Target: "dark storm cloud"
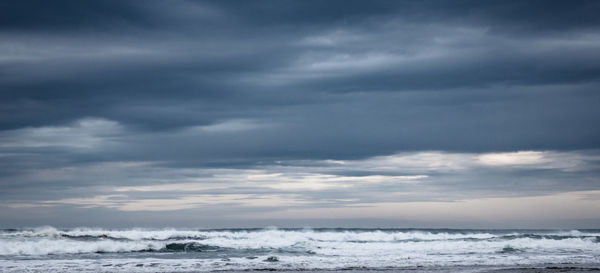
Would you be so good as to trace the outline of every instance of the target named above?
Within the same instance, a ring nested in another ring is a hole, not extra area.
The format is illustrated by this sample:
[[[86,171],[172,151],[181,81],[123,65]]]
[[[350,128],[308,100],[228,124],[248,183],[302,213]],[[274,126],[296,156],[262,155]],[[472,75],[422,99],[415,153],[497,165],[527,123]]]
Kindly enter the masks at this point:
[[[43,200],[60,200],[77,207],[68,197],[91,198],[112,194],[118,187],[221,182],[226,187],[190,190],[187,194],[174,191],[126,192],[127,198],[143,200],[162,198],[186,203],[192,194],[217,195],[221,194],[282,195],[299,202],[287,207],[338,207],[357,202],[397,201],[399,192],[423,192],[419,196],[403,197],[404,201],[451,201],[474,195],[481,197],[538,195],[598,189],[597,151],[600,147],[600,92],[600,2],[594,1],[323,1],[15,1],[0,3],[0,183],[2,200],[49,205]],[[520,151],[543,151],[576,158],[577,172],[563,166],[543,168],[511,168],[471,165],[459,175],[449,170],[417,169],[365,169],[357,162],[402,152],[442,151],[451,154],[423,158],[423,164],[440,157],[450,161],[496,152]],[[237,184],[257,173],[321,185],[347,178],[351,188],[294,189],[299,196],[289,196],[291,190],[269,187],[270,178],[256,184]],[[428,183],[415,185],[392,181],[358,185],[353,182],[378,176],[427,176]],[[321,161],[326,159],[347,160],[354,168],[343,168]],[[119,209],[126,205],[94,200]]]
[[[132,128],[157,132],[193,126],[215,124],[231,119],[252,119],[283,124],[282,129],[249,135],[229,151],[218,146],[233,142],[228,137],[203,141],[226,155],[241,149],[272,144],[272,148],[262,149],[267,156],[289,155],[327,157],[364,156],[401,150],[437,149],[446,150],[487,150],[597,148],[598,129],[578,125],[593,122],[598,102],[597,83],[599,72],[598,20],[593,12],[598,4],[593,1],[508,3],[504,1],[463,1],[375,2],[368,4],[352,1],[337,4],[332,2],[266,1],[239,2],[189,1],[158,2],[100,1],[91,3],[19,1],[3,4],[2,15],[3,58],[1,64],[2,129],[16,129],[29,126],[62,125],[88,116],[117,121]],[[441,101],[444,106],[432,106],[433,101]],[[554,130],[570,124],[570,130]],[[442,132],[449,138],[437,138]],[[566,99],[571,105],[560,105]]]

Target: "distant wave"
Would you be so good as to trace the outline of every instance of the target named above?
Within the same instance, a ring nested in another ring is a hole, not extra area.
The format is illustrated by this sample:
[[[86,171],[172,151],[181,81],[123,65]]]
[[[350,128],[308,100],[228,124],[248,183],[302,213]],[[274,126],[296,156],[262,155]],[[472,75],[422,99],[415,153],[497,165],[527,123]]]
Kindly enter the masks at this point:
[[[237,239],[244,239],[251,237],[258,239],[262,237],[273,237],[300,236],[316,240],[359,241],[392,241],[415,240],[441,240],[464,239],[487,239],[501,237],[509,238],[532,237],[540,236],[545,237],[551,236],[562,237],[600,237],[600,231],[580,231],[576,230],[564,231],[539,231],[534,233],[525,231],[495,231],[491,232],[466,230],[436,230],[430,231],[409,229],[405,230],[399,229],[282,229],[271,228],[265,229],[199,230],[157,229],[132,229],[116,230],[89,228],[78,228],[62,230],[47,226],[38,228],[19,230],[0,230],[0,236],[43,237],[92,238],[96,237],[101,238],[137,240],[204,239],[218,237]]]

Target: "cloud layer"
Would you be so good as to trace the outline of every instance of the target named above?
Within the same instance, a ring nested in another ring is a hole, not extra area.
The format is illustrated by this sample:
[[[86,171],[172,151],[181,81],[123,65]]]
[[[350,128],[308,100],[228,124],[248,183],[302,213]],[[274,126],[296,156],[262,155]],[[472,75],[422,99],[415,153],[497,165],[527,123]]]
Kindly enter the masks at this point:
[[[173,220],[182,220],[188,212],[211,208],[229,221],[267,212],[281,219],[299,217],[290,210],[312,209],[305,217],[330,209],[422,202],[455,202],[488,198],[536,198],[558,195],[596,204],[599,190],[600,108],[600,22],[595,11],[600,8],[597,1],[524,1],[512,4],[505,1],[371,1],[331,1],[325,2],[279,1],[145,1],[66,1],[51,2],[29,0],[0,4],[0,206],[7,208],[1,215],[10,226],[45,224],[48,219],[32,220],[39,213],[55,215],[66,208],[79,216],[91,211],[108,225],[117,224],[116,215],[149,219],[144,225],[162,224],[161,212],[182,211]],[[599,223],[600,215],[592,213],[578,216],[578,223]],[[216,216],[205,215],[184,224],[191,225],[218,220]],[[373,218],[411,220],[405,212],[393,217],[381,212]],[[457,221],[472,221],[477,213],[465,211]],[[85,224],[85,216],[81,222],[63,222],[67,225]],[[147,218],[148,210],[158,214]]]

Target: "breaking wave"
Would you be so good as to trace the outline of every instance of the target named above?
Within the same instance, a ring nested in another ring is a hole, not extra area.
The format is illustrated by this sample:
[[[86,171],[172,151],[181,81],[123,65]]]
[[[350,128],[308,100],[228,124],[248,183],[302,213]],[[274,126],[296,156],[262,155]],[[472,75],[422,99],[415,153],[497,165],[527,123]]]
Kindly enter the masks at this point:
[[[113,259],[123,262],[128,258],[133,269],[149,259],[165,260],[163,265],[176,260],[185,265],[188,258],[196,264],[195,271],[200,264],[208,270],[227,268],[231,269],[288,268],[330,269],[359,266],[386,267],[460,264],[477,265],[550,263],[593,262],[600,260],[600,232],[596,230],[571,231],[439,230],[395,229],[232,229],[228,230],[132,229],[116,230],[85,228],[62,230],[50,227],[0,231],[0,264],[12,264],[17,268],[20,261],[30,263],[40,260],[56,263],[60,260],[77,261],[82,262],[88,259],[104,260]],[[178,268],[168,268],[169,271],[177,272]],[[8,271],[0,265],[0,271]]]

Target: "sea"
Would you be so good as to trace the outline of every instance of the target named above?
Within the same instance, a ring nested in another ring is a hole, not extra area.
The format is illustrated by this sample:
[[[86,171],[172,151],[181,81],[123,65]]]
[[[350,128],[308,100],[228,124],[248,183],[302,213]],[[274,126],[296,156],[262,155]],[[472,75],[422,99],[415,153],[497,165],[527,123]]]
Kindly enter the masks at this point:
[[[383,229],[309,228],[205,229],[117,229],[83,228],[61,229],[50,227],[0,230],[0,272],[198,272],[231,271],[336,271],[477,272],[517,269],[540,269],[564,271],[596,271],[600,262],[600,230],[482,230],[460,229]]]

